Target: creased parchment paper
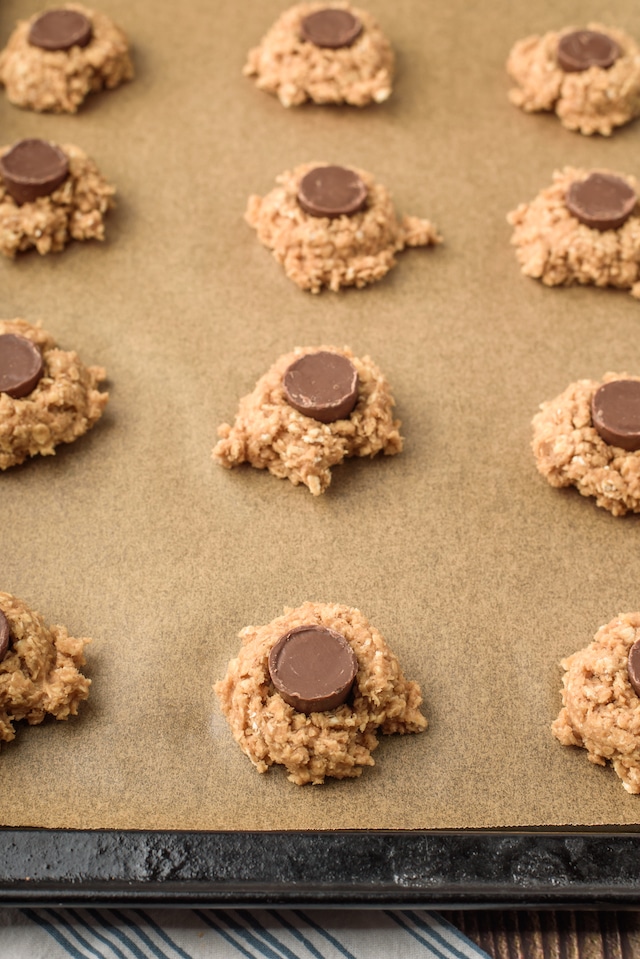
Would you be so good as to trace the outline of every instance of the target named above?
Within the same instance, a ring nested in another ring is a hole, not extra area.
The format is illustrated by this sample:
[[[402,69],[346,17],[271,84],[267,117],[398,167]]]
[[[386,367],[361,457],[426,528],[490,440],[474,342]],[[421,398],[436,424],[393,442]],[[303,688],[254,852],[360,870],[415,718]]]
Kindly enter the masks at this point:
[[[0,316],[40,320],[62,346],[107,369],[111,398],[103,420],[78,443],[0,475],[1,585],[73,635],[93,637],[87,656],[92,695],[75,720],[21,729],[15,741],[0,750],[0,817],[9,826],[199,829],[392,829],[637,824],[640,798],[626,795],[612,771],[590,766],[583,751],[560,747],[548,728],[560,709],[560,659],[587,644],[601,624],[640,605],[640,518],[616,519],[573,491],[554,490],[537,474],[530,448],[532,415],[573,380],[620,368],[640,374],[640,306],[625,292],[548,288],[519,274],[505,214],[549,184],[554,168],[602,166],[638,175],[638,123],[605,140],[570,133],[552,116],[523,114],[509,103],[504,63],[512,43],[529,34],[595,19],[611,22],[640,38],[640,9],[629,0],[604,10],[593,0],[513,5],[505,0],[424,5],[415,0],[368,4],[398,53],[392,98],[369,109],[306,107],[288,110],[240,75],[245,57],[284,7],[275,0],[180,4],[103,0],[100,8],[128,31],[138,74],[133,83],[89,99],[76,117],[39,116],[0,102],[2,143],[34,135],[81,146],[119,190],[104,244],[74,244],[61,255],[0,262]],[[306,600],[356,605],[387,639],[408,677],[421,683],[430,728],[419,736],[385,738],[361,779],[299,789],[279,769],[259,776],[234,743],[211,688],[238,649],[240,628],[268,621]],[[227,472],[209,459],[218,425],[234,417],[238,401],[281,353],[318,343],[333,343],[372,357],[390,380],[406,444],[401,456],[345,463],[322,498],[250,468]],[[392,191],[398,212],[431,218],[445,238],[441,248],[406,252],[385,280],[365,290],[313,296],[294,287],[242,219],[248,196],[270,190],[279,172],[315,158],[369,170]],[[35,9],[23,0],[3,0],[0,19],[3,44],[16,20]]]

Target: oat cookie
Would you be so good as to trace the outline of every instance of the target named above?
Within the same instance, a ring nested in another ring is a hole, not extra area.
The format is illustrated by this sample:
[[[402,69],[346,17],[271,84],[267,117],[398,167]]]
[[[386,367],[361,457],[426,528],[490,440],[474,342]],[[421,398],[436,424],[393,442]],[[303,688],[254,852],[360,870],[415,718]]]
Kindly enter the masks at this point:
[[[552,726],[552,732],[563,745],[584,747],[588,753],[588,758],[593,764],[604,765],[610,760],[626,791],[635,794],[640,793],[640,699],[629,679],[628,663],[630,650],[640,638],[640,613],[634,612],[620,615],[599,629],[590,645],[562,661],[561,665],[564,671],[562,696],[563,708]]]
[[[105,232],[104,217],[113,206],[115,190],[100,173],[95,163],[78,147],[67,144],[59,147],[55,144],[48,144],[52,149],[63,152],[68,162],[68,173],[63,181],[48,194],[21,202],[12,195],[8,187],[8,183],[0,168],[0,252],[11,259],[19,252],[34,248],[42,255],[52,252],[60,252],[72,240],[82,241],[92,239],[103,240]],[[21,145],[48,142],[31,140],[0,148],[0,164]]]
[[[368,356],[359,359],[346,347],[321,346],[296,349],[280,357],[258,381],[252,393],[241,399],[234,425],[222,424],[218,430],[220,438],[212,454],[228,469],[246,462],[257,469],[267,469],[275,476],[288,479],[295,485],[304,483],[315,496],[323,493],[331,483],[331,468],[351,456],[372,457],[378,453],[393,455],[401,451],[403,442],[399,432],[400,422],[393,418],[394,401],[385,377]],[[319,351],[326,351],[348,358],[356,369],[358,377],[358,395],[355,407],[349,416],[329,423],[323,423],[293,408],[287,400],[282,380],[289,366],[299,358]]]
[[[284,615],[263,626],[248,626],[240,632],[242,646],[237,658],[230,661],[226,676],[214,686],[234,737],[259,772],[266,772],[272,764],[284,764],[291,782],[301,785],[308,783],[321,784],[326,777],[341,778],[360,776],[363,766],[375,764],[371,754],[378,745],[378,730],[384,734],[418,732],[426,728],[427,721],[418,709],[422,700],[418,683],[405,680],[396,658],[381,635],[358,610],[347,606],[307,602],[297,609],[285,609]],[[332,710],[305,714],[288,705],[274,687],[269,673],[269,654],[280,638],[294,628],[313,624],[341,633],[355,654],[358,668],[350,700]]]
[[[541,280],[546,286],[591,285],[629,290],[633,296],[640,298],[640,209],[637,204],[624,223],[616,229],[597,229],[579,221],[567,204],[567,194],[574,185],[597,175],[616,178],[628,185],[638,197],[639,184],[635,177],[607,170],[591,171],[568,167],[554,173],[552,185],[544,189],[529,203],[524,203],[508,214],[507,220],[514,228],[512,240],[523,274]]]
[[[621,30],[590,22],[589,30],[609,38],[617,48],[618,56],[608,67],[593,65],[586,68],[573,66],[568,72],[558,64],[558,51],[563,39],[576,32],[576,27],[568,27],[559,31],[528,37],[516,43],[507,60],[507,71],[517,86],[509,92],[510,101],[527,112],[555,111],[565,127],[589,135],[595,133],[609,136],[614,128],[626,124],[640,114],[640,51],[634,40]]]
[[[0,431],[0,470],[22,463],[31,455],[53,455],[58,444],[71,442],[85,433],[101,416],[108,399],[108,393],[98,391],[98,386],[106,377],[105,369],[95,366],[85,367],[75,352],[60,350],[49,333],[21,319],[0,320]],[[2,373],[3,339],[7,334],[25,339],[35,346],[42,358],[42,374],[31,391],[16,397],[3,391],[6,385],[1,382]]]
[[[47,626],[38,612],[31,611],[19,598],[0,591],[0,644],[2,648],[0,663],[0,740],[8,742],[15,738],[14,722],[26,719],[30,725],[40,724],[48,714],[62,721],[77,713],[80,702],[88,698],[91,681],[78,671],[85,664],[84,647],[91,639],[70,637],[65,627],[58,625]]]
[[[339,0],[334,0],[330,9],[344,11],[359,22],[362,28],[349,44],[337,47],[320,46],[303,36],[302,27],[304,19],[328,8],[322,3],[300,3],[284,12],[264,37],[259,46],[250,51],[243,71],[246,76],[255,77],[258,88],[276,95],[285,107],[295,106],[310,100],[320,104],[344,103],[360,107],[372,102],[381,103],[391,95],[394,58],[391,46],[373,17],[368,13]]]
[[[283,267],[287,276],[302,289],[317,293],[325,286],[334,291],[350,286],[361,288],[382,278],[396,264],[396,254],[406,248],[439,244],[441,239],[433,225],[427,220],[411,216],[397,218],[389,191],[365,171],[349,167],[349,172],[361,180],[367,192],[364,206],[352,213],[334,214],[325,216],[309,214],[300,204],[299,193],[302,181],[316,170],[331,169],[348,170],[317,162],[301,165],[275,178],[278,185],[264,197],[253,195],[249,198],[245,219],[256,231],[260,241]]]
[[[621,516],[629,512],[640,512],[640,450],[628,450],[619,445],[605,441],[594,425],[592,402],[595,394],[603,385],[623,380],[640,383],[640,378],[623,373],[607,372],[600,381],[582,380],[570,384],[564,392],[552,400],[542,404],[532,423],[534,434],[532,446],[538,469],[551,485],[557,487],[575,486],[582,495],[595,497],[597,505],[608,510],[615,516]]]
[[[45,46],[34,45],[30,40],[42,14],[36,14],[26,21],[20,21],[0,55],[0,82],[5,86],[8,99],[16,105],[40,112],[75,113],[88,94],[105,89],[112,89],[134,77],[126,36],[106,15],[78,4],[66,4],[58,10],[74,12],[89,21],[90,35],[79,37],[80,42],[63,49],[51,49],[52,43]],[[41,28],[39,43],[48,41]]]

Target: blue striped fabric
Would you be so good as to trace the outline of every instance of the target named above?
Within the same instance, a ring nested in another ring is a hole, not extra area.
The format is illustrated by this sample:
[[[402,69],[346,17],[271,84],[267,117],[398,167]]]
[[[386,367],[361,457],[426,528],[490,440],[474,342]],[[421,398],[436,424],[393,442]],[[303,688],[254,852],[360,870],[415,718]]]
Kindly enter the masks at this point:
[[[487,954],[436,913],[419,910],[225,910],[21,909],[0,910],[0,956],[12,959],[178,959],[212,959],[221,957],[255,959],[488,959]]]

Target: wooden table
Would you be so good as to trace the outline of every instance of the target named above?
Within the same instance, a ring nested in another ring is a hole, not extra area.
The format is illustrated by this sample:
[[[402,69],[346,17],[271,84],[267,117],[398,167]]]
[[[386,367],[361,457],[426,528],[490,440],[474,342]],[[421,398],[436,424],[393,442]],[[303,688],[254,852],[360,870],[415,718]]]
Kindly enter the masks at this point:
[[[640,913],[616,911],[452,911],[441,913],[495,959],[637,959],[640,955]]]

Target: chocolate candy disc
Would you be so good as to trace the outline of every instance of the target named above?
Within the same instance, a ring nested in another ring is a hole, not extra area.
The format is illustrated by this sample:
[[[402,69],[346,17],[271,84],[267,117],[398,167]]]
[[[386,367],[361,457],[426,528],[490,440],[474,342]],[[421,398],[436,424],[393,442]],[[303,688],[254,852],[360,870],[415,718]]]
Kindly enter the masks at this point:
[[[298,201],[303,210],[312,216],[333,218],[343,215],[351,215],[363,208],[367,199],[367,189],[363,181],[355,172],[339,166],[316,167],[307,173],[300,182],[298,190]]]
[[[16,202],[20,205],[50,194],[66,179],[69,173],[69,165],[67,157],[58,146],[40,139],[24,139],[14,144],[12,148],[0,158],[0,174],[7,190]]]
[[[295,627],[279,639],[269,654],[269,670],[273,684],[284,700],[296,710],[306,713],[334,709],[346,701],[358,670],[358,663],[354,652],[341,634],[333,630],[315,625]]]
[[[43,375],[44,369],[43,359],[38,347],[27,338],[13,334],[2,334],[0,338],[0,393],[4,392],[14,398],[21,398],[31,393]]]
[[[325,8],[308,15],[302,19],[300,27],[301,37],[319,47],[330,48],[334,49],[349,46],[355,41],[362,31],[363,27],[360,19],[345,9]]]
[[[640,450],[640,382],[633,380],[616,380],[603,385],[595,393],[592,399],[592,420],[594,428],[606,443],[630,451]]]
[[[283,386],[287,401],[298,412],[324,423],[328,423],[347,418],[355,407],[358,397],[358,376],[354,365],[344,356],[326,351],[319,351],[302,356],[288,367],[283,376]]]
[[[9,647],[11,636],[9,624],[4,614],[0,609],[0,660],[2,660],[6,654]]]
[[[580,72],[594,66],[604,69],[610,68],[619,57],[621,52],[617,43],[607,35],[599,32],[588,30],[579,30],[562,36],[559,42],[557,52],[557,63],[566,72]]]
[[[66,50],[74,46],[85,47],[91,40],[93,33],[91,21],[81,13],[68,9],[53,9],[45,12],[35,20],[30,29],[28,36],[28,42],[32,45],[49,51]]]
[[[637,640],[631,647],[628,654],[628,663],[627,667],[629,680],[636,694],[640,697],[640,640]]]
[[[592,173],[585,180],[572,183],[567,191],[565,199],[567,208],[581,223],[601,231],[618,228],[628,219],[635,209],[637,198],[632,188],[620,177],[602,173]]]

